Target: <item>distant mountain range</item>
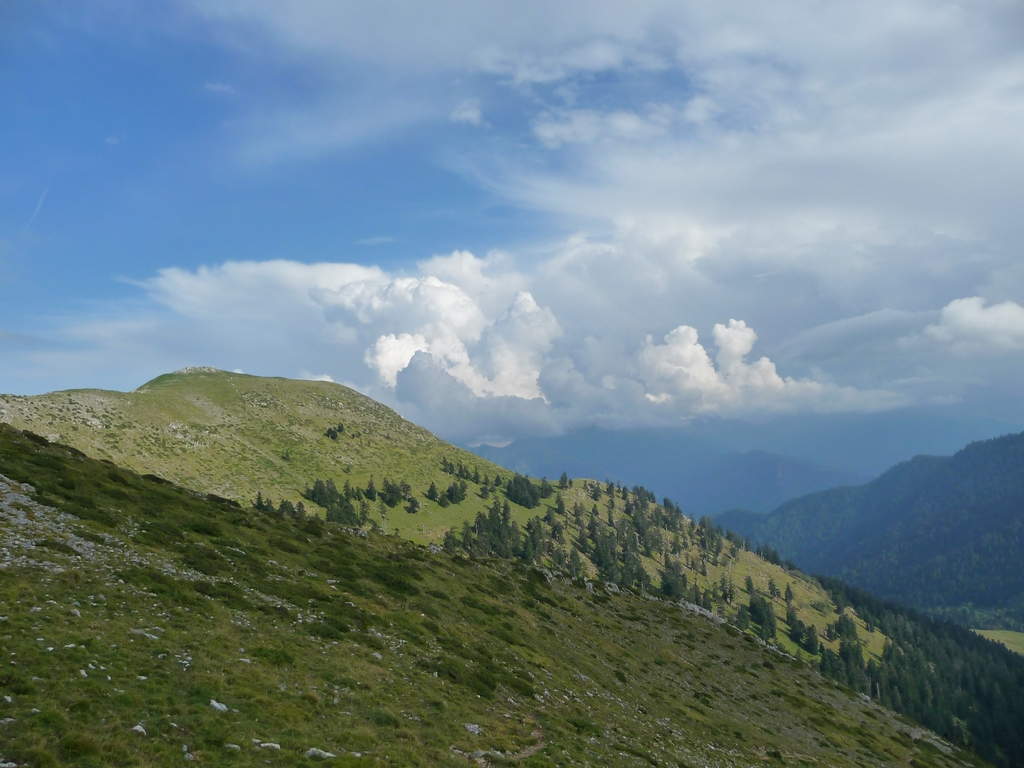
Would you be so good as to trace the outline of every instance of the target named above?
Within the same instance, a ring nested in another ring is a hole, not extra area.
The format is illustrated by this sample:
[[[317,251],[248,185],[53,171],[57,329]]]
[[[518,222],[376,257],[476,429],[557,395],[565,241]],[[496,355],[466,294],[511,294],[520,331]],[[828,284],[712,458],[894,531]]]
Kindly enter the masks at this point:
[[[723,513],[716,518],[726,528],[773,547],[807,572],[834,575],[875,593],[963,623],[1024,629],[1024,433],[973,443],[950,457],[920,456],[897,465],[867,484],[830,489],[788,501],[767,516],[740,510]]]
[[[594,477],[660,489],[682,507],[686,514],[699,517],[735,507],[767,513],[789,498],[842,484],[863,482],[869,478],[859,473],[839,470],[803,459],[756,450],[743,452],[722,451],[703,445],[688,445],[671,433],[657,432],[608,433],[593,430],[561,438],[524,440],[503,448],[483,446],[471,449],[482,457],[509,469],[536,477],[558,477],[563,470],[573,477]]]
[[[640,484],[670,496],[689,515],[698,517],[737,507],[767,514],[788,499],[833,487],[863,483],[901,461],[918,454],[950,454],[971,441],[1016,431],[1021,427],[982,420],[963,421],[935,411],[921,408],[878,414],[789,415],[761,423],[717,418],[691,421],[676,428],[620,430],[588,429],[561,436],[519,439],[504,448],[481,446],[470,449],[500,466],[537,477],[558,477],[563,470],[574,476],[614,480],[630,486]]]

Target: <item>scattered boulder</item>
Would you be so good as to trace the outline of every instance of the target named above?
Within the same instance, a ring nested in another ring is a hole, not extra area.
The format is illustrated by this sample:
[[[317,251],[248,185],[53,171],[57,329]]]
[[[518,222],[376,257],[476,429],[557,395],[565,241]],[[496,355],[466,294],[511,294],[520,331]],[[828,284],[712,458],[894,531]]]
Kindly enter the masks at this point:
[[[465,723],[464,726],[467,731],[474,735],[480,735],[482,731],[481,727],[477,724],[469,723]]]
[[[224,747],[229,750],[240,751],[241,749],[240,745],[235,744],[231,743],[225,743]]]
[[[280,744],[272,742],[263,742],[258,746],[262,749],[279,750],[281,749]]]
[[[136,724],[131,730],[135,733],[144,736],[148,735],[145,728],[140,724]]]
[[[228,707],[224,704],[219,702],[214,699],[210,699],[210,707],[219,712],[228,712]]]

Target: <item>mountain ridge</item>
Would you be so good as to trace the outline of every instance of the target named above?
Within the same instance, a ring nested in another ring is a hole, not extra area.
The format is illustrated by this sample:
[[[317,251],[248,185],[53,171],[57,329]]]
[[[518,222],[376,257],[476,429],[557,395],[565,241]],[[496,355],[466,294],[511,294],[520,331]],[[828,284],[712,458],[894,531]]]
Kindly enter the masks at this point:
[[[719,522],[759,542],[769,544],[807,570],[839,576],[872,591],[942,615],[968,617],[1003,613],[1006,620],[1024,621],[1024,459],[1024,432],[975,442],[950,457],[919,456],[900,464],[866,485],[834,489],[790,500],[766,517],[731,511],[716,518]]]

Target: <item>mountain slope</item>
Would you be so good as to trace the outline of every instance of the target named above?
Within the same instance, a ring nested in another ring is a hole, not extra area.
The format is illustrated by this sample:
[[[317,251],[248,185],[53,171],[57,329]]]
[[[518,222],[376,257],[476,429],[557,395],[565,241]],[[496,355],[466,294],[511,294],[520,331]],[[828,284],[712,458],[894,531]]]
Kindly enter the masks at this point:
[[[1016,621],[1024,621],[1024,433],[973,443],[951,457],[920,457],[898,465],[867,485],[835,489],[791,500],[766,517],[731,512],[717,518],[723,524],[760,542],[768,543],[806,570],[836,575],[879,594],[908,604],[954,616],[965,606]]]
[[[372,476],[379,488],[384,478],[406,482],[419,492],[423,509],[404,533],[425,542],[439,537],[447,528],[471,517],[486,506],[473,495],[457,507],[442,508],[421,498],[432,481],[444,488],[452,481],[442,470],[442,459],[470,463],[485,475],[506,474],[501,468],[441,440],[385,406],[346,387],[331,383],[257,377],[210,369],[187,369],[158,377],[130,393],[93,390],[78,390],[28,397],[0,395],[0,420],[73,446],[93,457],[108,459],[142,473],[151,473],[199,490],[247,503],[259,493],[297,503],[304,488],[318,478],[332,479],[341,487],[347,481],[364,488]],[[325,435],[329,427],[344,426],[334,440]]]
[[[747,765],[767,760],[843,765],[982,765],[978,759],[825,680],[802,664],[675,604],[559,578],[509,561],[455,559],[392,537],[368,536],[317,521],[279,520],[84,457],[78,452],[0,426],[0,645],[8,662],[0,676],[1,756],[19,765],[160,765],[185,760],[229,765],[306,765],[331,752],[334,765],[452,765],[478,759],[492,764]]]
[[[75,391],[26,398],[2,397],[2,419],[53,438],[61,437],[87,454],[241,502],[244,508],[258,493],[300,502],[299,492],[323,478],[362,495],[372,476],[380,487],[384,478],[408,481],[420,510],[412,515],[404,502],[391,508],[378,499],[368,506],[369,524],[421,543],[440,542],[450,528],[464,538],[463,526],[470,523],[479,535],[480,515],[487,515],[496,500],[509,505],[510,522],[537,540],[530,560],[566,568],[573,548],[578,548],[582,571],[590,577],[619,582],[626,558],[644,570],[629,577],[656,583],[667,558],[677,564],[690,599],[704,600],[724,615],[736,616],[740,602],[727,599],[722,585],[743,584],[748,576],[763,595],[774,582],[780,591],[790,581],[799,620],[821,632],[838,619],[821,587],[798,575],[791,576],[753,553],[726,546],[720,534],[697,530],[694,520],[668,513],[643,489],[609,494],[606,486],[579,479],[558,491],[569,514],[560,520],[558,541],[540,518],[550,515],[557,499],[548,495],[539,506],[525,507],[522,499],[486,481],[504,470],[442,441],[382,405],[344,387],[329,383],[270,379],[199,368],[162,376],[130,393]],[[425,497],[431,483],[442,490],[460,479],[443,470],[443,461],[466,462],[465,499],[445,507]],[[885,640],[859,623],[867,655],[878,658]],[[780,618],[778,642],[793,653],[798,647],[788,638],[788,625]],[[600,559],[596,546],[611,541],[613,556]],[[325,436],[326,426],[345,425],[336,440]],[[822,646],[838,652],[838,640],[822,640]],[[629,510],[642,508],[640,521]],[[779,613],[787,613],[778,595]],[[352,497],[354,507],[366,500]],[[310,510],[318,506],[305,498]]]

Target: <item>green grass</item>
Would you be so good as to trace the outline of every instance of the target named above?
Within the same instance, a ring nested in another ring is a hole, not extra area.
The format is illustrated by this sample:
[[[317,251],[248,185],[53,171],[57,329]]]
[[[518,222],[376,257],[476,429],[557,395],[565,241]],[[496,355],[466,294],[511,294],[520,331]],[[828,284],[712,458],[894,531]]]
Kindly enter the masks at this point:
[[[444,508],[424,498],[431,481],[443,489],[454,479],[441,471],[442,457],[477,469],[483,475],[508,477],[510,472],[445,442],[409,422],[390,409],[346,387],[331,383],[267,378],[203,369],[161,376],[130,393],[78,390],[31,397],[0,396],[0,420],[66,443],[94,457],[110,460],[141,473],[152,473],[184,486],[236,500],[245,508],[257,492],[298,503],[301,491],[318,478],[364,486],[372,476],[379,487],[384,477],[407,480],[423,506],[418,514],[407,514],[401,506],[386,511],[386,520],[375,505],[370,519],[388,532],[421,544],[439,543],[449,527],[458,530],[493,502],[480,496],[480,485],[471,483],[466,501]],[[742,586],[749,575],[763,594],[773,579],[781,591],[790,582],[801,620],[822,630],[837,619],[828,596],[816,582],[798,573],[789,573],[746,551],[708,558],[691,539],[677,558],[688,566],[687,577],[706,591],[726,576],[739,588],[737,602],[719,608],[729,618],[747,598]],[[588,511],[594,503],[588,494],[589,481],[579,480],[563,494],[567,508],[581,502]],[[867,656],[879,657],[886,639],[878,632],[868,633],[865,624],[855,617]],[[797,648],[787,637],[786,605],[778,598],[773,605],[779,620],[778,645],[795,655]],[[550,497],[540,509],[528,510],[512,503],[513,517],[522,528],[534,515],[543,515],[555,502]],[[564,519],[566,542],[576,540],[579,531],[569,518]],[[660,562],[648,557],[643,563],[657,584]],[[336,441],[325,436],[326,427],[342,423],[345,428]],[[603,518],[608,510],[607,496],[598,503]],[[616,499],[615,516],[622,516],[624,503]],[[597,570],[584,558],[591,579]],[[838,641],[823,643],[838,651]]]
[[[246,766],[314,764],[303,755],[312,746],[338,754],[333,765],[462,765],[477,749],[501,753],[492,763],[530,766],[611,765],[982,765],[980,761],[821,677],[810,668],[735,631],[649,596],[595,590],[511,561],[473,561],[440,553],[392,536],[358,535],[332,525],[275,519],[115,467],[0,426],[0,474],[17,482],[0,490],[0,740],[0,754],[20,765],[181,765],[184,746],[197,763]]]
[[[129,393],[95,390],[76,390],[29,397],[0,395],[0,420],[143,473],[152,473],[188,487],[247,503],[259,493],[298,503],[302,490],[317,478],[332,479],[341,487],[346,480],[364,487],[372,475],[379,488],[384,477],[409,482],[425,507],[416,518],[392,523],[405,537],[425,543],[439,538],[446,529],[474,516],[486,504],[475,496],[445,510],[422,497],[432,481],[445,488],[452,479],[441,472],[442,457],[476,467],[484,474],[510,476],[508,471],[441,440],[385,406],[339,384],[251,376],[210,369],[193,370],[160,376]],[[325,430],[342,423],[345,427],[336,441],[326,437]]]
[[[977,629],[976,632],[989,639],[998,642],[1013,651],[1020,654],[1024,654],[1024,633],[1005,630],[987,630]]]

